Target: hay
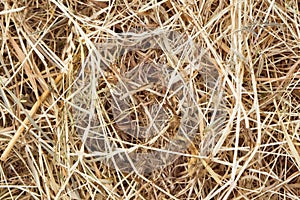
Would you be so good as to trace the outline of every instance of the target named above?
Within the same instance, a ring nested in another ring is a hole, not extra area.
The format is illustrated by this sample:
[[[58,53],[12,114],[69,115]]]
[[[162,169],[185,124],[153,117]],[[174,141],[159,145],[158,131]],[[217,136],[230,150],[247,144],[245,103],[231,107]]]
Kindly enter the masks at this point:
[[[280,1],[144,1],[73,1],[28,1],[20,2],[7,0],[0,3],[0,118],[0,152],[2,156],[0,166],[0,199],[284,199],[297,199],[300,195],[299,177],[300,161],[299,153],[300,107],[300,22],[299,3],[294,0],[286,2]],[[55,81],[56,77],[62,77],[62,81]]]

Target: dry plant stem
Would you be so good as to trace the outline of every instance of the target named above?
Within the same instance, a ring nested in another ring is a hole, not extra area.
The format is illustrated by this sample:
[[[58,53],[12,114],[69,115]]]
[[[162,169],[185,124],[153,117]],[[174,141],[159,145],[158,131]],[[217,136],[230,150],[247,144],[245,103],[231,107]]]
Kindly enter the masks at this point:
[[[279,91],[283,89],[284,88],[286,88],[289,83],[288,80],[290,80],[295,72],[299,66],[300,64],[300,60],[299,60],[293,65],[292,65],[290,69],[287,73],[287,75],[286,75],[284,80],[283,81],[279,86],[275,92],[275,93],[270,96],[267,101],[264,102],[261,106],[261,107],[266,106],[272,101],[273,101],[274,98],[277,94],[278,96]]]
[[[213,170],[203,158],[200,158],[200,160],[202,164],[207,171],[210,175],[218,184],[222,184],[222,182],[220,178],[219,178],[220,176],[215,172]],[[199,155],[199,153],[197,149],[194,144],[191,144],[190,148],[192,152],[193,155]],[[196,164],[196,158],[191,158],[189,162],[190,163]],[[190,175],[191,176],[193,176],[193,172],[195,171],[191,170]]]
[[[25,128],[29,123],[30,122],[29,117],[28,118],[27,116],[18,129],[16,133],[10,141],[8,145],[2,155],[0,159],[0,160],[5,161],[20,136],[24,130]],[[40,97],[35,103],[30,111],[29,116],[32,118],[34,116],[38,109],[41,105],[46,99],[50,93],[51,91],[51,89],[45,91],[44,92]],[[63,76],[63,74],[61,74],[56,77],[55,82],[56,85],[62,80]]]

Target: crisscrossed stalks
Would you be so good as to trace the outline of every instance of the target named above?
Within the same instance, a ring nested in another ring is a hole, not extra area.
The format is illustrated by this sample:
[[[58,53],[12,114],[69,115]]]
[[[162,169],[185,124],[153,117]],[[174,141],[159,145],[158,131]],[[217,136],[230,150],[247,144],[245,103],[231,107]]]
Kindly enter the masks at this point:
[[[299,81],[299,2],[295,0],[287,1],[260,0],[256,1],[188,1],[178,0],[156,1],[122,1],[69,0],[21,1],[4,0],[0,2],[0,154],[4,152],[10,142],[44,91],[53,88],[50,94],[38,108],[11,150],[6,160],[0,162],[0,199],[296,199],[300,196],[299,183]],[[63,73],[64,79],[57,85],[54,78]],[[90,70],[97,72],[93,78]],[[87,80],[93,80],[93,88]],[[151,156],[152,164],[145,156]],[[192,44],[197,44],[196,48],[190,48]],[[124,46],[131,47],[126,52]],[[126,161],[122,166],[121,158]],[[96,68],[83,67],[88,65]]]

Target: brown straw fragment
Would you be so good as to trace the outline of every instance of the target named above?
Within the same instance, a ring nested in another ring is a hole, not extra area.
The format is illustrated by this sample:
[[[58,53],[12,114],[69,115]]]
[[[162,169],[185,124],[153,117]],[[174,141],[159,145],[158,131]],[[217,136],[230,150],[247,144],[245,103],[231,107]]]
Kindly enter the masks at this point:
[[[1,161],[5,161],[7,158],[12,149],[16,143],[18,139],[24,130],[27,125],[29,125],[30,120],[29,119],[27,116],[18,129],[16,133],[10,141],[7,146],[0,159]],[[49,95],[51,91],[51,89],[44,91],[42,95],[40,97],[35,103],[30,111],[29,116],[32,117],[34,116],[38,109],[41,105],[46,99]],[[63,76],[63,74],[61,74],[56,77],[55,82],[56,85],[62,80]]]

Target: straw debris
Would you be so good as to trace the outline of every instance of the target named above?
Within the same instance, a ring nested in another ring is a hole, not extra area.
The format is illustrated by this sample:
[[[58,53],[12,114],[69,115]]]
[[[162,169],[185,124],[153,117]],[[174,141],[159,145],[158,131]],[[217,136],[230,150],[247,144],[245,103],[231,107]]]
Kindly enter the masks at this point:
[[[300,195],[300,146],[300,26],[299,2],[295,0],[287,1],[264,0],[252,1],[186,1],[182,0],[146,1],[71,0],[19,1],[5,0],[0,2],[0,152],[0,199],[298,199]],[[110,41],[116,41],[127,47],[136,47],[130,51],[115,48]],[[154,46],[150,41],[156,41],[163,46]],[[159,40],[167,33],[165,40]]]

